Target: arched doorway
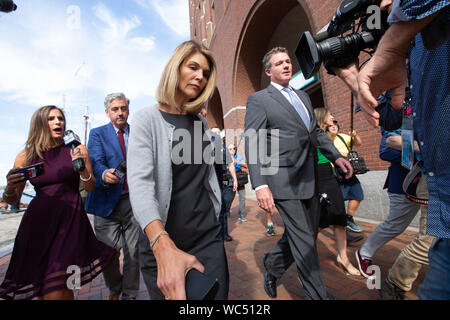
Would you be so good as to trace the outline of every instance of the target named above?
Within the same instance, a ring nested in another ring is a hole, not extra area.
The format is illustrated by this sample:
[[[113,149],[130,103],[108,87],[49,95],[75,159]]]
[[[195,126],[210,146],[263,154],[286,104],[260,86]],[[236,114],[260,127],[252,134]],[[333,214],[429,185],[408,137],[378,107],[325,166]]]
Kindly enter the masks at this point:
[[[249,14],[241,34],[238,49],[236,53],[235,70],[233,80],[233,106],[245,106],[248,96],[256,91],[260,90],[268,85],[270,80],[265,74],[261,62],[264,54],[272,48],[278,46],[286,47],[289,51],[293,64],[293,74],[296,75],[300,70],[299,66],[295,58],[294,53],[296,46],[301,35],[304,31],[312,29],[308,18],[304,9],[297,0],[284,1],[282,6],[277,0],[267,0],[263,1],[257,1]],[[324,103],[321,85],[319,78],[316,81],[303,88],[310,96],[314,107],[323,107]]]
[[[208,104],[207,119],[209,128],[210,128],[218,127],[221,131],[224,127],[223,115],[222,100],[218,89],[216,88],[212,97],[209,101]]]

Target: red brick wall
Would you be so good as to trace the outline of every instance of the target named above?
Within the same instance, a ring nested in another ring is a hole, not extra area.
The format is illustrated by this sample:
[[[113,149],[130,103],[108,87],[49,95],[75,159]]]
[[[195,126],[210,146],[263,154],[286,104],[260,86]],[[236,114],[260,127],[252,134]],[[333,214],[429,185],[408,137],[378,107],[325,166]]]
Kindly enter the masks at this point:
[[[248,95],[260,89],[262,72],[261,59],[267,49],[263,43],[276,26],[278,21],[295,6],[300,5],[303,9],[313,33],[317,31],[329,21],[342,1],[338,0],[214,0],[214,9],[211,5],[212,0],[188,0],[190,5],[191,38],[199,42],[206,38],[206,44],[214,53],[218,66],[217,88],[221,102],[222,115],[214,114],[214,120],[223,115],[236,106],[245,106]],[[327,74],[322,66],[320,76],[324,101],[325,105],[339,121],[341,126],[341,132],[347,133],[350,129],[350,92],[340,79]],[[371,170],[386,170],[386,163],[379,159],[378,152],[380,137],[379,129],[371,127],[360,112],[354,116],[354,128],[361,136],[364,145],[355,148],[366,160]],[[224,128],[244,128],[244,122],[245,110],[236,110],[224,119]],[[213,21],[214,31],[212,35],[207,29],[207,21]],[[217,107],[210,109],[216,113],[221,111]]]

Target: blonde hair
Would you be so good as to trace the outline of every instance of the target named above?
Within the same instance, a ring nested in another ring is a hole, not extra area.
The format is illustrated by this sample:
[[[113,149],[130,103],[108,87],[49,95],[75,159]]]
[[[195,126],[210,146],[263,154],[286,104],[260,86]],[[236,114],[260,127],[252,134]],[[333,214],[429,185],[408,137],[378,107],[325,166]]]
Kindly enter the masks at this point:
[[[328,109],[324,108],[325,107],[321,107],[319,108],[315,108],[314,110],[317,120],[317,122],[319,126],[322,130],[326,131],[326,129],[325,127],[327,118],[331,115]]]
[[[191,114],[198,114],[202,108],[206,107],[206,102],[210,99],[214,92],[216,83],[217,69],[214,57],[210,51],[204,48],[194,41],[186,41],[179,45],[175,50],[167,64],[162,74],[156,93],[156,100],[161,104],[172,106],[176,106],[175,96],[178,89],[180,74],[180,67],[188,57],[195,53],[201,53],[208,61],[210,69],[210,74],[206,86],[196,98],[184,105],[184,109]]]
[[[60,111],[64,119],[64,125],[63,129],[65,132],[66,120],[63,110],[55,106],[49,105],[51,106],[44,106],[35,111],[31,119],[29,132],[28,137],[25,148],[26,160],[26,165],[30,165],[32,161],[38,158],[43,159],[43,152],[48,150],[52,145],[53,141],[48,123],[48,117],[50,112],[55,109]]]

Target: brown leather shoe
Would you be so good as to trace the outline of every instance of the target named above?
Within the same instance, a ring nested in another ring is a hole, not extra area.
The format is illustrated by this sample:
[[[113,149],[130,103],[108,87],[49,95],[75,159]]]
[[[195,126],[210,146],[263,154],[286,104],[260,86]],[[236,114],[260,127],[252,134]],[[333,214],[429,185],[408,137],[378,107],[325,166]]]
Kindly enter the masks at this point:
[[[119,298],[120,294],[116,295],[109,295],[107,299],[108,300],[119,300]]]

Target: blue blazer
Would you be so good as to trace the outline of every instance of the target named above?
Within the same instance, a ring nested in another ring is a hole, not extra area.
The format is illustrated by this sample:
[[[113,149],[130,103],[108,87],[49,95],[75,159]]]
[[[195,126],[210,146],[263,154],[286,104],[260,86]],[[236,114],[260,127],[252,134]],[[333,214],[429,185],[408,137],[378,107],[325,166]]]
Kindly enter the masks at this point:
[[[123,189],[124,177],[118,184],[112,185],[108,185],[103,182],[102,177],[103,172],[108,169],[117,167],[124,159],[123,155],[117,135],[112,123],[92,129],[89,136],[88,146],[87,146],[96,181],[94,190],[87,195],[85,207],[86,212],[102,217],[106,217],[110,215],[118,202]]]

